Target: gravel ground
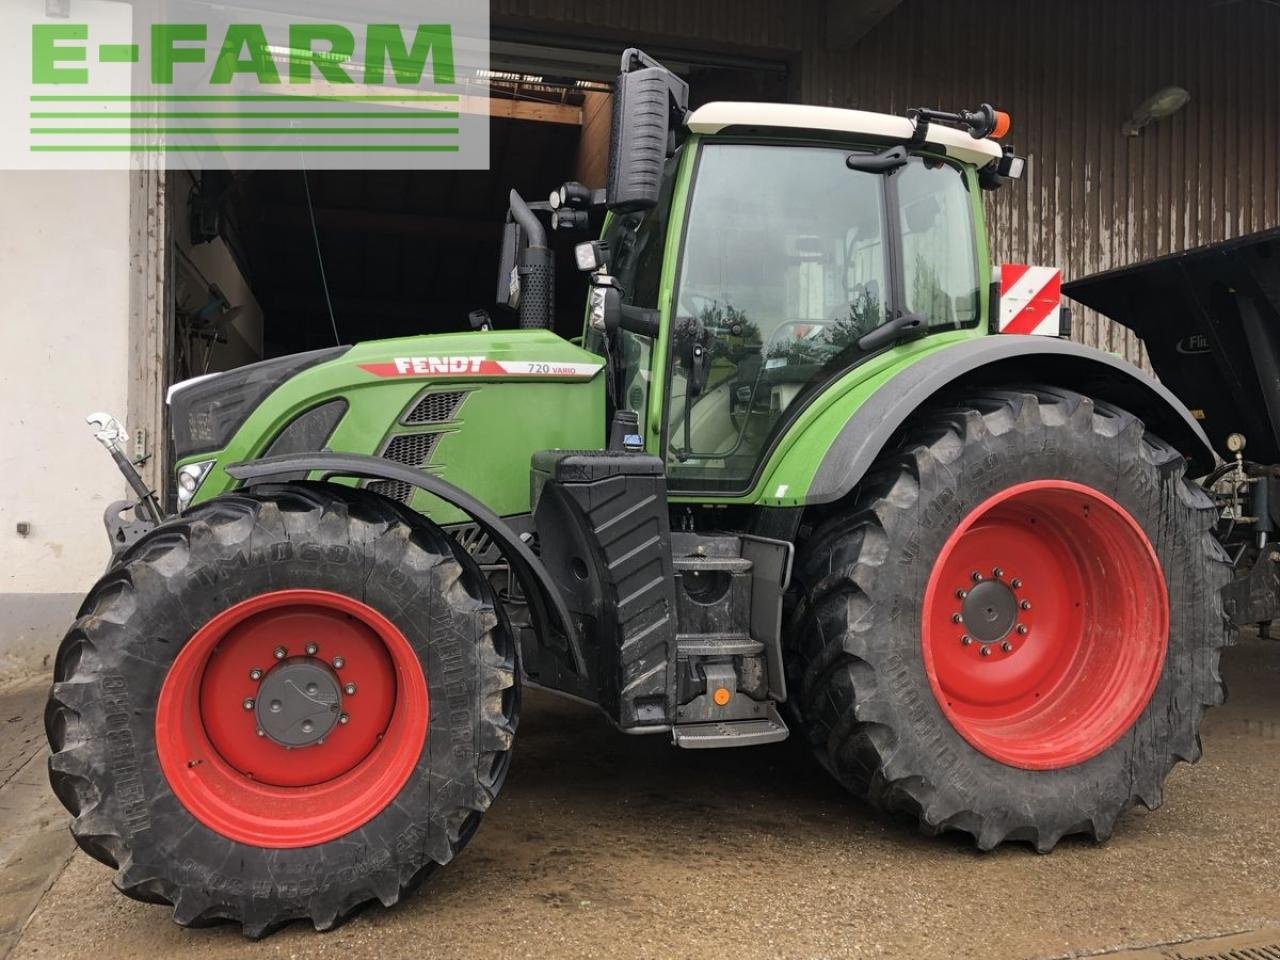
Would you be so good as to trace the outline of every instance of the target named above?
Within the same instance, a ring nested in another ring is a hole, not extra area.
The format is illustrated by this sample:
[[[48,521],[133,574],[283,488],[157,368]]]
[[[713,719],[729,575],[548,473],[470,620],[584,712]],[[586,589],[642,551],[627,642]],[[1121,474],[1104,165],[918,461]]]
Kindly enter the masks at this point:
[[[522,957],[703,958],[797,957],[1022,958],[1074,955],[1258,928],[1280,917],[1280,644],[1250,640],[1225,654],[1232,699],[1205,722],[1206,759],[1171,776],[1163,809],[1128,813],[1107,845],[1070,840],[1046,857],[1016,845],[983,856],[959,839],[923,839],[904,823],[885,821],[835,788],[795,744],[707,753],[674,750],[661,738],[621,737],[590,709],[537,694],[528,695],[508,786],[467,851],[417,894],[393,910],[369,909],[343,928],[324,936],[296,924],[257,944],[244,941],[232,927],[184,932],[169,921],[166,909],[128,901],[113,890],[108,870],[78,854],[44,896],[11,956],[16,960],[91,956],[98,960],[165,957],[450,958]]]

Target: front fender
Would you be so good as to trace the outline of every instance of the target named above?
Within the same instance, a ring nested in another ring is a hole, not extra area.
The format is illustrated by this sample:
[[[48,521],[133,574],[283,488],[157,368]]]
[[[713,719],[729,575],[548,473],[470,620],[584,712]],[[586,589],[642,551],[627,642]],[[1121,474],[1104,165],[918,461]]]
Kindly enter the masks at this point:
[[[1201,427],[1171,391],[1133,365],[1104,352],[1064,340],[1035,336],[993,335],[962,340],[903,360],[902,364],[883,371],[824,410],[822,415],[803,425],[803,434],[791,442],[784,458],[770,474],[770,485],[762,491],[764,504],[801,505],[830,503],[845,496],[857,485],[908,418],[950,388],[1042,383],[1074,390],[1121,407],[1140,417],[1151,429],[1185,455],[1198,473],[1208,473],[1218,460]]]
[[[472,518],[501,549],[519,580],[538,622],[539,633],[554,626],[549,615],[552,611],[567,641],[579,675],[586,675],[586,666],[575,622],[558,588],[539,558],[510,526],[484,504],[460,488],[440,478],[382,458],[364,455],[319,452],[274,457],[242,462],[229,466],[226,473],[241,482],[261,482],[319,471],[330,477],[364,478],[396,480],[424,490],[454,506]]]

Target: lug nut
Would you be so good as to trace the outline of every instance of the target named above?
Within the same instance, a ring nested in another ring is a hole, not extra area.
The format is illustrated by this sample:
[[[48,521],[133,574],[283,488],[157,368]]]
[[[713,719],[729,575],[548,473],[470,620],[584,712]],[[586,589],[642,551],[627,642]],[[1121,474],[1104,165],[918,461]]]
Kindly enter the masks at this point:
[[[1001,648],[1003,652],[1007,653],[1012,652],[1013,648],[1012,644],[1006,640],[1001,644]]]
[[[338,720],[339,724],[345,725],[349,723],[349,716],[345,713],[339,715]]]
[[[286,648],[282,646],[278,646],[273,652],[273,656],[278,660],[282,660],[287,656],[287,652]]]
[[[348,695],[354,695],[357,690],[357,685],[353,682],[348,682],[344,687],[344,692]]]
[[[966,634],[961,637],[960,641],[962,645],[966,646],[971,645],[973,641],[972,637]]]
[[[343,657],[338,656],[333,658],[332,663],[333,668],[337,670],[342,669],[345,665],[345,661]]]
[[[249,676],[251,680],[256,681],[260,680],[263,675],[263,671],[261,669],[254,667],[249,672]]]
[[[306,654],[313,657],[318,651],[318,645],[313,642],[306,644],[305,649]]]
[[[301,728],[304,733],[310,733],[314,728],[313,722],[309,720],[305,720],[301,725]]]
[[[1024,598],[1020,603],[1020,608],[1023,610],[1030,610],[1032,605],[1030,601]]]
[[[998,579],[1004,576],[1004,571],[998,567],[993,568],[993,576]]]
[[[956,598],[962,600],[967,597],[967,591],[961,589],[956,591]]]
[[[974,583],[980,583],[983,579],[982,575],[978,571],[974,571],[971,575],[971,579],[972,579]]]
[[[1014,590],[1021,588],[1022,582],[1020,578],[1014,578],[1011,582],[1011,586]]]
[[[956,613],[952,615],[951,620],[953,624],[958,624],[962,623],[963,619],[962,615],[960,613]]]
[[[1024,624],[1018,624],[1016,628],[1016,632],[1020,635],[1026,635],[1028,632],[1028,627]]]
[[[990,647],[984,644],[980,649],[980,655],[984,657],[990,656],[991,652]]]
[[[255,707],[255,702],[253,698],[245,698],[242,705],[245,710],[251,710]]]

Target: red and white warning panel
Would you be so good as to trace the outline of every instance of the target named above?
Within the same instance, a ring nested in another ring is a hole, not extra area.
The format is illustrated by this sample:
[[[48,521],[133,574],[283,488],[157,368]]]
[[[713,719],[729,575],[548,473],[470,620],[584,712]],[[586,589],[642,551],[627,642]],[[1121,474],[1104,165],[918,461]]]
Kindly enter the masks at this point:
[[[999,332],[1010,334],[1026,334],[1056,336],[1060,335],[1061,271],[1057,268],[1033,266],[1022,264],[1003,264],[1000,268]]]

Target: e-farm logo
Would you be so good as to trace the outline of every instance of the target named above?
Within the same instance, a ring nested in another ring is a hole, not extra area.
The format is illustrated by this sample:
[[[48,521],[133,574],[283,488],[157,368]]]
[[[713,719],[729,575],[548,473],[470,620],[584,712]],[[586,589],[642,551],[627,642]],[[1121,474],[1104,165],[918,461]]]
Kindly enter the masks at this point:
[[[268,167],[482,167],[487,165],[487,4],[438,0],[403,4],[399,21],[387,16],[386,2],[354,9],[378,18],[370,21],[317,21],[285,11],[235,8],[232,4],[185,4],[184,18],[147,21],[135,12],[122,31],[121,23],[44,19],[30,24],[29,109],[24,116],[27,152],[34,157],[186,155],[181,166]],[[192,8],[207,15],[199,20],[190,16]]]

